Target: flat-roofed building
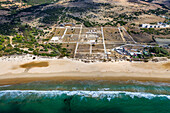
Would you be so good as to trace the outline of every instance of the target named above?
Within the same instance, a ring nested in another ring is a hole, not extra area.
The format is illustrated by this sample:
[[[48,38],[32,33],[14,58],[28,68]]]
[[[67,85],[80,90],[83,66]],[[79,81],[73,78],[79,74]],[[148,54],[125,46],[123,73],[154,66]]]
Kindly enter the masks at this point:
[[[53,36],[55,37],[51,37],[53,38],[49,41],[54,43],[57,42],[58,42],[59,38],[58,36]]]
[[[165,23],[160,22],[154,25],[150,24],[141,24],[140,27],[145,28],[166,28],[170,27],[170,25],[169,25]]]

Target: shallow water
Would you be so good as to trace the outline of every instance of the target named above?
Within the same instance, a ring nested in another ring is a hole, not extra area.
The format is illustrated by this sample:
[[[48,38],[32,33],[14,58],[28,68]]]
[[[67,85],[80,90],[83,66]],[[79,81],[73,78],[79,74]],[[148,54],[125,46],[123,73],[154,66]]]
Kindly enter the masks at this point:
[[[41,82],[35,82],[23,84],[0,86],[0,113],[60,113],[170,113],[170,83],[141,82],[137,81],[67,81],[63,82],[49,81],[45,81]]]

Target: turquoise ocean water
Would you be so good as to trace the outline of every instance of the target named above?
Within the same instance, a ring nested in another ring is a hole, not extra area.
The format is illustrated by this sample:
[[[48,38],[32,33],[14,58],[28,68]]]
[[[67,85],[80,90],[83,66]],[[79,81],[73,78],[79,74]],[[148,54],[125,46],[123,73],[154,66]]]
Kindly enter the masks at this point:
[[[66,81],[62,82],[52,81],[44,81],[28,83],[24,84],[10,85],[0,86],[0,113],[170,113],[170,83],[158,83],[147,81],[149,82],[129,81],[104,81]]]

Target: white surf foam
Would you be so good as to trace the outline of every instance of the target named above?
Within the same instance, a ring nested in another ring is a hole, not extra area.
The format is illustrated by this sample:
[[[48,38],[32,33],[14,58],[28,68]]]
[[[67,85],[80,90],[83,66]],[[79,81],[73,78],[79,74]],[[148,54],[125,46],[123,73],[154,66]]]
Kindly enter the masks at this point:
[[[164,86],[170,86],[170,83],[154,82],[150,81],[143,82],[134,80],[130,80],[126,81],[119,81],[119,83],[131,83],[139,85],[143,85],[148,86],[152,85],[153,86],[161,86],[159,87]]]
[[[5,91],[0,91],[0,99],[3,96],[14,98],[19,97],[23,97],[28,96],[34,94],[38,96],[45,96],[49,97],[62,96],[60,95],[64,94],[68,96],[78,95],[80,96],[96,98],[105,98],[105,97],[109,100],[113,99],[114,98],[124,98],[122,97],[127,96],[131,98],[136,98],[134,97],[141,98],[152,99],[157,97],[160,98],[165,98],[170,99],[170,95],[161,95],[149,93],[141,92],[136,92],[120,91],[84,91],[80,90],[76,91],[62,91],[58,90],[46,91],[30,90],[3,90]]]
[[[8,87],[12,85],[2,85],[4,86],[0,86],[1,87]]]

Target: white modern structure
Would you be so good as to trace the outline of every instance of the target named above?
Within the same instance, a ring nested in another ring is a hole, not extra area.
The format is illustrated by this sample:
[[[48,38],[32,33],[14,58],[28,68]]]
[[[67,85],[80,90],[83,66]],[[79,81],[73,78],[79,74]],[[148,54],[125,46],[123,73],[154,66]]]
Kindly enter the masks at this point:
[[[96,44],[94,43],[97,41],[93,40],[88,41],[92,44]]]
[[[55,42],[53,43],[58,42],[59,38],[60,37],[54,36],[56,37],[51,37],[53,38],[49,41],[51,42]]]
[[[169,28],[170,26],[170,25],[169,25],[165,23],[160,22],[154,25],[150,24],[142,24],[141,27],[144,28]]]

